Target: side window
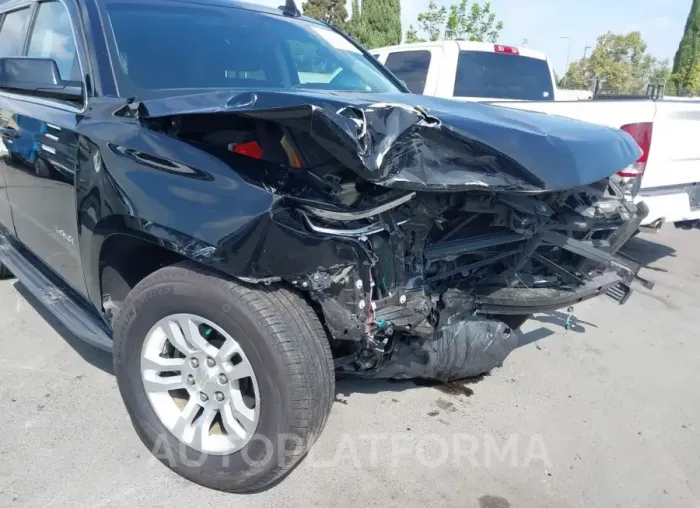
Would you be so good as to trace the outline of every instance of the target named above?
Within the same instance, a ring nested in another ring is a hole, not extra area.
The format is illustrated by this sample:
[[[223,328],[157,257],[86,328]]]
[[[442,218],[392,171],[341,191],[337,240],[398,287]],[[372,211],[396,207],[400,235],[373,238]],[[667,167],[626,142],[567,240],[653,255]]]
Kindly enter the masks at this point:
[[[424,91],[429,67],[431,60],[431,55],[430,51],[406,51],[390,53],[388,57],[385,66],[400,79],[404,81],[411,92],[421,95]]]
[[[31,33],[28,51],[28,57],[50,58],[56,61],[62,80],[81,80],[80,71],[74,38],[71,26],[69,14],[64,5],[57,1],[40,3],[34,26]]]
[[[26,31],[26,25],[30,12],[29,7],[24,9],[13,11],[6,14],[0,26],[0,56],[5,57],[21,56],[22,54],[24,39]]]

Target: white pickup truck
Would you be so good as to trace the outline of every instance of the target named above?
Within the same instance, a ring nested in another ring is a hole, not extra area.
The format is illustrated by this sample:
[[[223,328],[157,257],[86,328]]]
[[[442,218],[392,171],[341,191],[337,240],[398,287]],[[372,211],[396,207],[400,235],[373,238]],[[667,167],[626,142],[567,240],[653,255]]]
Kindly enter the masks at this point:
[[[637,142],[644,152],[638,162],[620,174],[635,178],[636,201],[643,200],[651,209],[643,225],[656,228],[667,222],[686,224],[700,219],[700,102],[691,100],[638,99],[566,101],[566,96],[556,89],[553,71],[545,54],[526,48],[519,48],[496,44],[461,41],[449,41],[413,44],[376,49],[371,52],[415,93],[459,100],[488,102],[497,105],[568,117],[626,130]]]

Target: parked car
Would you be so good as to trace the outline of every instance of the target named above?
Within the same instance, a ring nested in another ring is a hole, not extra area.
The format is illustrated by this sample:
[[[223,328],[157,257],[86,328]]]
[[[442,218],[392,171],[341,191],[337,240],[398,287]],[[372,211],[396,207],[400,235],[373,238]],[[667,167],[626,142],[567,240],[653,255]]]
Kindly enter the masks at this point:
[[[665,222],[680,223],[700,220],[700,145],[694,141],[700,128],[700,103],[694,100],[676,100],[652,99],[589,101],[563,101],[569,94],[556,89],[552,72],[545,55],[527,48],[459,41],[447,41],[404,45],[373,50],[373,54],[416,93],[462,101],[482,101],[497,105],[567,117],[625,130],[633,136],[644,153],[638,161],[620,173],[626,180],[626,190],[634,195],[637,202],[644,201],[650,210],[642,225],[658,228]]]
[[[414,95],[371,56],[334,28],[300,15],[292,2],[279,10],[222,1],[102,0],[47,1],[14,0],[0,4],[0,137],[5,148],[20,138],[41,141],[34,149],[57,171],[37,172],[30,159],[10,157],[9,149],[0,149],[0,261],[71,333],[113,354],[117,384],[140,440],[166,465],[188,479],[211,488],[240,492],[261,490],[283,477],[308,451],[322,431],[334,398],[335,371],[363,377],[457,379],[490,371],[518,345],[515,330],[533,313],[565,307],[606,293],[624,304],[640,266],[614,254],[644,219],[647,209],[625,200],[614,173],[638,160],[640,149],[624,131],[542,114]]]

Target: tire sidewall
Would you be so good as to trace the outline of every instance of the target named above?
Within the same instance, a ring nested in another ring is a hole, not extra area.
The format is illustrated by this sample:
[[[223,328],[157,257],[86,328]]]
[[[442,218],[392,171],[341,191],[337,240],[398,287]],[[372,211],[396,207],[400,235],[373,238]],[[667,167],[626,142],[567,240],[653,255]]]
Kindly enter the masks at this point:
[[[186,280],[157,284],[147,287],[126,303],[115,325],[115,371],[120,391],[134,426],[144,443],[159,460],[179,474],[206,486],[226,490],[243,487],[272,471],[284,460],[285,442],[291,432],[289,417],[291,399],[287,371],[275,343],[262,327],[261,318],[240,299],[236,299],[217,282],[202,277],[202,283],[194,283]],[[143,386],[140,364],[142,346],[148,332],[155,323],[166,316],[179,313],[189,313],[208,319],[229,333],[239,343],[256,374],[260,398],[259,421],[255,436],[241,451],[228,455],[208,455],[193,449],[180,442],[161,422],[151,405]]]

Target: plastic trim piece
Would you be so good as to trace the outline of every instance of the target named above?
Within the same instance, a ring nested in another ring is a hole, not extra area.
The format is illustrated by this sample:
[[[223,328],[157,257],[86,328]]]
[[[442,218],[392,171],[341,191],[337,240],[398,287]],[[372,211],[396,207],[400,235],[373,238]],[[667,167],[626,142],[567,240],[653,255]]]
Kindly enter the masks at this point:
[[[378,224],[371,224],[362,228],[352,229],[346,229],[330,228],[314,225],[308,216],[303,212],[299,212],[304,218],[309,228],[313,231],[319,233],[339,236],[358,237],[368,236],[379,233],[386,230],[385,226]],[[397,223],[397,227],[408,222],[408,220],[404,220]]]
[[[304,209],[313,215],[325,219],[345,221],[350,221],[364,219],[376,216],[391,209],[395,208],[411,200],[417,195],[414,191],[399,198],[370,209],[360,211],[346,212],[331,211],[313,207],[305,206]]]

